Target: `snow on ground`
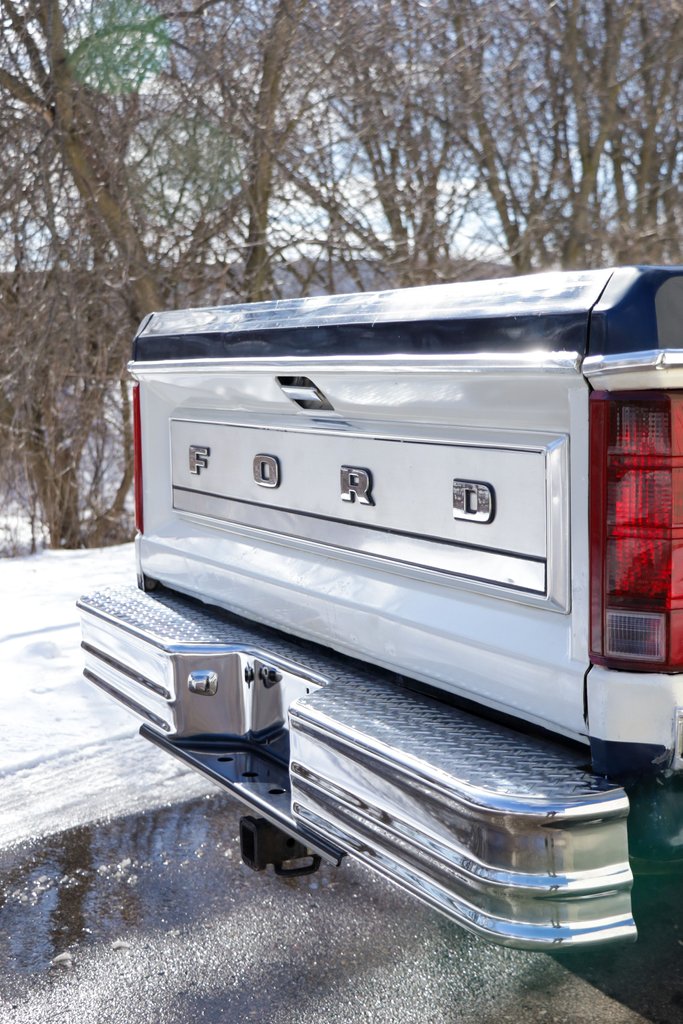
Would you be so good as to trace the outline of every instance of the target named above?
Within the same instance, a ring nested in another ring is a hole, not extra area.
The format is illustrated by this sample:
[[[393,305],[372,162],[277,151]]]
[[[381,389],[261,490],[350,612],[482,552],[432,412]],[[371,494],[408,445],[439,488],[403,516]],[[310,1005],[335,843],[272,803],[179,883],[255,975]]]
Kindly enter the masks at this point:
[[[108,737],[130,736],[137,731],[133,717],[82,679],[79,620],[76,601],[80,595],[105,584],[131,583],[136,578],[133,544],[92,551],[46,551],[38,555],[5,560],[0,563],[0,588],[2,607],[0,618],[0,717],[2,724],[2,744],[0,748],[0,773],[32,765],[49,757],[69,753]]]
[[[183,779],[177,790],[178,798],[208,790],[207,784],[136,736],[139,724],[133,716],[83,678],[77,597],[105,585],[129,584],[135,580],[134,548],[131,544],[99,550],[79,551],[46,551],[34,556],[0,560],[0,813],[2,824],[1,844],[143,806],[174,799],[172,779]]]

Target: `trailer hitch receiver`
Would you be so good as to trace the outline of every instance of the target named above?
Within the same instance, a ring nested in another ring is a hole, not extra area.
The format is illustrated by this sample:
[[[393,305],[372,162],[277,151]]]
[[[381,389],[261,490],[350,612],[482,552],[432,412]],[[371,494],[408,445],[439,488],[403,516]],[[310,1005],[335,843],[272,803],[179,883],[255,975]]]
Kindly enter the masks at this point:
[[[293,877],[311,874],[319,869],[321,862],[320,856],[313,854],[303,843],[289,835],[266,819],[252,816],[245,816],[240,819],[240,844],[242,861],[254,871],[262,871],[270,864],[274,865],[275,874],[286,877]],[[304,863],[294,864],[285,868],[285,864],[306,859]]]

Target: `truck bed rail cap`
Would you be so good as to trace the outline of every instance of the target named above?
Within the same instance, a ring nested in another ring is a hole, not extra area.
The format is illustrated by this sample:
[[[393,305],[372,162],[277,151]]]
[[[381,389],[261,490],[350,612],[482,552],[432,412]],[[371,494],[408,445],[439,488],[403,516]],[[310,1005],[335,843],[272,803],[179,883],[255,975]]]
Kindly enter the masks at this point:
[[[154,313],[143,322],[137,338],[200,333],[235,333],[253,330],[261,331],[331,324],[369,324],[454,319],[464,319],[586,312],[597,302],[613,272],[609,269],[571,272],[554,272],[470,282],[460,282],[364,293],[319,296]]]

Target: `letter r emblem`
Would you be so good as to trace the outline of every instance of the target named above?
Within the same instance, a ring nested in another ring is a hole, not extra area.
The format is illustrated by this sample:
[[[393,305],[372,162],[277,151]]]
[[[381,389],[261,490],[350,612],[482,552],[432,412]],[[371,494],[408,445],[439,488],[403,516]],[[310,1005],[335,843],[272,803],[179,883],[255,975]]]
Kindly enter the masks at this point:
[[[356,499],[360,504],[372,506],[374,501],[371,495],[372,478],[369,470],[348,466],[342,466],[340,470],[341,499],[353,503]]]

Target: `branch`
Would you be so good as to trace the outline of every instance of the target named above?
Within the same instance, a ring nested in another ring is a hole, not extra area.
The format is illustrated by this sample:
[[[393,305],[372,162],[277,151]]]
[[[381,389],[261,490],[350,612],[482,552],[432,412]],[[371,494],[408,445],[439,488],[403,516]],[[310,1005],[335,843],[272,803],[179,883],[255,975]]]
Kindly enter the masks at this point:
[[[162,15],[163,19],[168,21],[185,20],[202,15],[208,9],[217,5],[223,5],[226,0],[204,0],[194,8],[188,11],[182,10],[177,10],[168,12]]]
[[[0,88],[2,88],[18,101],[41,114],[47,120],[48,124],[53,125],[54,115],[52,108],[26,84],[23,80],[0,67]]]
[[[49,84],[48,73],[42,62],[39,50],[28,28],[28,19],[26,15],[22,16],[18,13],[12,0],[2,0],[2,5],[7,13],[14,31],[23,45],[27,54],[35,76],[44,93],[48,94]]]

